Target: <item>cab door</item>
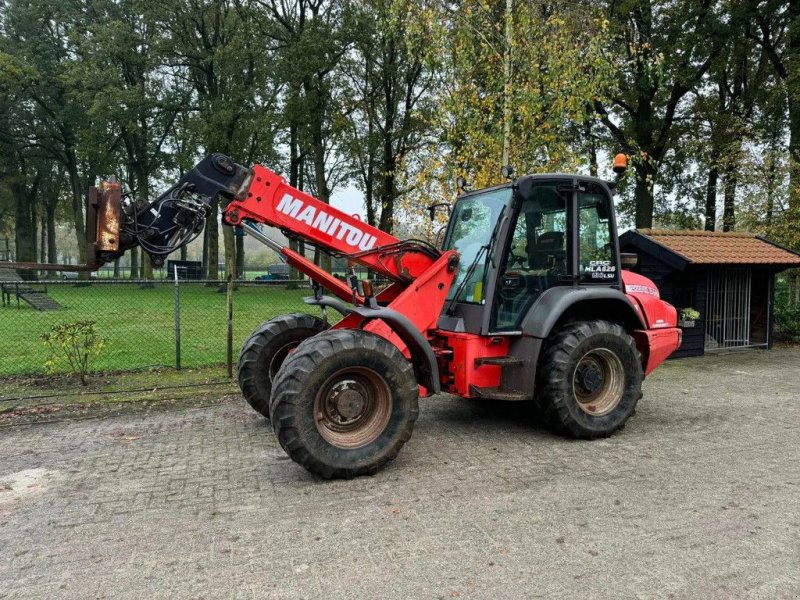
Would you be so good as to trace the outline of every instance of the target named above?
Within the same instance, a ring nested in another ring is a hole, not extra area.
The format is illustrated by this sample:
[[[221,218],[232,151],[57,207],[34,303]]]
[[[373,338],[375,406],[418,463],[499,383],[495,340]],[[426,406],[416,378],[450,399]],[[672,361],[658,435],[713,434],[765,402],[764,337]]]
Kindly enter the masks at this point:
[[[501,260],[490,318],[489,331],[499,333],[517,331],[529,310],[544,292],[556,286],[600,285],[614,287],[619,287],[619,265],[612,199],[606,188],[595,181],[543,179],[526,188],[524,197],[517,200],[519,208],[515,215]]]
[[[523,317],[545,290],[558,285],[572,284],[574,267],[571,259],[572,237],[571,205],[574,193],[571,180],[546,180],[534,185],[519,204],[501,260],[491,315],[490,330],[494,332],[508,332],[517,330]]]

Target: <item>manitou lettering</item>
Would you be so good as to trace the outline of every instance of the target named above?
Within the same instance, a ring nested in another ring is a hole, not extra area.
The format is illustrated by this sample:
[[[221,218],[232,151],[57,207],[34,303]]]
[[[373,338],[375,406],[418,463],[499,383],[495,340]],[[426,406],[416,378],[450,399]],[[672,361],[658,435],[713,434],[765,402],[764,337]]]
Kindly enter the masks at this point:
[[[304,205],[303,201],[293,197],[287,193],[282,198],[277,206],[277,211],[306,224],[319,231],[343,241],[349,245],[362,251],[371,250],[375,245],[377,240],[375,236],[364,232],[356,226],[346,223],[322,210],[317,211],[317,208],[312,205]]]

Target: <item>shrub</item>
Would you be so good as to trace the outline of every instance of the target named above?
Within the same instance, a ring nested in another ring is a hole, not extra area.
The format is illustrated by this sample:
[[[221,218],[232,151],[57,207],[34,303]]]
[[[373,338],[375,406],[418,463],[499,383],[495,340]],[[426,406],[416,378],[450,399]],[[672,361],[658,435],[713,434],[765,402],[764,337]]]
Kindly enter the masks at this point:
[[[90,362],[101,354],[106,344],[106,340],[98,336],[94,327],[95,321],[78,321],[70,323],[66,323],[54,326],[50,331],[42,334],[41,338],[51,351],[44,365],[48,372],[52,372],[58,369],[59,365],[65,362],[71,374],[79,376],[82,385],[87,385],[86,376],[89,370]]]
[[[775,331],[777,336],[781,338],[793,340],[800,340],[800,303],[789,304],[788,302],[776,302],[774,317],[775,319]]]

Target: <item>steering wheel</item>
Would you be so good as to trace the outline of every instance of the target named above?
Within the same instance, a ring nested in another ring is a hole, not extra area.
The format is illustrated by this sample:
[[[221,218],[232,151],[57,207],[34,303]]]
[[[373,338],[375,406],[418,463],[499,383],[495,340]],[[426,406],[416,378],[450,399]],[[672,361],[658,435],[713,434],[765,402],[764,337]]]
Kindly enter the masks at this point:
[[[512,268],[516,265],[522,267],[527,259],[527,257],[514,254],[513,251],[510,254],[508,264],[509,267]]]
[[[499,283],[498,290],[499,296],[505,301],[514,301],[518,298],[527,294],[527,282],[523,273],[509,270],[503,275]]]

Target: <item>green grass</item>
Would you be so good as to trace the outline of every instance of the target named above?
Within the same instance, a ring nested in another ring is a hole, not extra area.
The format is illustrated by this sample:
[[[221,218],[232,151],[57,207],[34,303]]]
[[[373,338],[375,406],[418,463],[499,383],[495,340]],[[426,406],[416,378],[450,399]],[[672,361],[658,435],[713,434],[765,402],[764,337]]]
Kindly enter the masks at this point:
[[[123,371],[175,365],[174,289],[172,285],[156,284],[152,289],[141,289],[135,284],[94,284],[81,288],[73,284],[49,286],[48,294],[65,308],[57,311],[39,312],[25,305],[17,310],[16,305],[0,308],[0,377],[43,373],[48,350],[39,336],[54,325],[79,320],[95,320],[98,333],[108,341],[103,353],[92,365],[92,371]],[[200,284],[182,284],[180,291],[181,310],[182,366],[199,367],[224,364],[226,354],[226,294]],[[311,294],[310,289],[288,290],[281,287],[259,285],[242,287],[234,293],[234,359],[250,332],[261,322],[280,314],[297,311],[318,314],[318,309],[304,305],[302,298]]]

